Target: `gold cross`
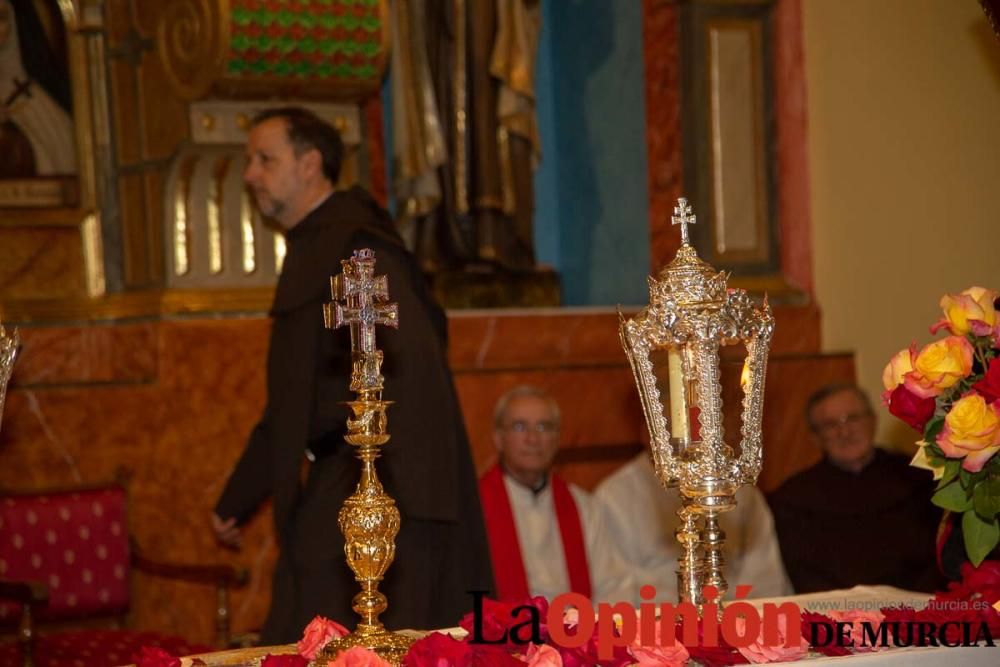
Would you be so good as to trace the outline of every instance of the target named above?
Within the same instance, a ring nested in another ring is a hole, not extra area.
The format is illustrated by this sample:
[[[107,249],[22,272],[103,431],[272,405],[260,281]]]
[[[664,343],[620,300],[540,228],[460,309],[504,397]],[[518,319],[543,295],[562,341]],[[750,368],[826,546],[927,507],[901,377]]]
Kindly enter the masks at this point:
[[[682,197],[678,199],[678,205],[674,207],[674,214],[671,220],[673,225],[681,224],[682,242],[683,245],[689,245],[689,239],[688,224],[696,224],[696,217],[693,213],[693,208],[689,206],[686,198]]]
[[[374,277],[375,253],[370,249],[355,250],[351,259],[341,261],[343,273],[331,278],[332,303],[324,304],[324,322],[327,329],[334,329],[350,324],[353,366],[351,386],[355,390],[381,390],[382,378],[379,372],[382,354],[375,346],[375,327],[379,324],[398,328],[398,304],[388,302],[388,289],[386,275]]]

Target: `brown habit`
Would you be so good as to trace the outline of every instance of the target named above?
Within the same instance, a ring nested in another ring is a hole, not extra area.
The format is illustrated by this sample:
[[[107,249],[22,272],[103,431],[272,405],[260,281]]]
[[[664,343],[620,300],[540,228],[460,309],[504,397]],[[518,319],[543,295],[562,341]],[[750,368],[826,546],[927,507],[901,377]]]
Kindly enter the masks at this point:
[[[272,497],[281,553],[274,575],[271,609],[261,639],[268,644],[295,641],[313,615],[323,614],[353,628],[357,619],[350,607],[352,596],[359,590],[346,563],[336,514],[359,480],[360,463],[343,439],[347,409],[342,403],[355,397],[349,390],[350,342],[348,330],[324,330],[321,306],[330,299],[329,276],[341,273],[340,260],[366,246],[376,252],[376,275],[388,275],[390,299],[399,304],[399,330],[378,328],[377,343],[384,353],[385,399],[396,402],[388,409],[390,439],[377,468],[386,491],[393,496],[403,516],[396,557],[380,588],[389,598],[389,610],[381,617],[388,627],[428,628],[454,626],[473,601],[466,591],[493,587],[488,550],[465,427],[446,360],[446,319],[427,291],[411,255],[405,250],[386,213],[359,187],[345,193],[336,192],[288,233],[288,252],[275,295],[268,365],[268,403],[218,503],[218,516],[245,521],[267,497]],[[298,479],[305,448],[318,454],[303,488]]]

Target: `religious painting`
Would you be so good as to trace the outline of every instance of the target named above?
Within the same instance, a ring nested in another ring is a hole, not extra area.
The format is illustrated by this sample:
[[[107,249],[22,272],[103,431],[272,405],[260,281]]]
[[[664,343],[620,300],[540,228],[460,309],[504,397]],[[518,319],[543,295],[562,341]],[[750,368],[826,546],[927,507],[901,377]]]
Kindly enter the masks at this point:
[[[67,206],[75,198],[76,146],[71,104],[71,90],[66,51],[66,28],[57,0],[0,0],[0,153],[4,158],[0,163],[0,207]]]

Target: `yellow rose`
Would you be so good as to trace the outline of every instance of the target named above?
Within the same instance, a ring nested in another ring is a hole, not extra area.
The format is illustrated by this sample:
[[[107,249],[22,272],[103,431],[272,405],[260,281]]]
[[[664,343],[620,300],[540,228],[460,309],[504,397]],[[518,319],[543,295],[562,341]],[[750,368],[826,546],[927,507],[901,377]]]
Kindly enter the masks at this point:
[[[955,335],[965,335],[971,332],[977,336],[983,336],[990,335],[997,326],[997,315],[994,303],[998,296],[998,292],[981,287],[973,286],[956,295],[946,295],[940,300],[940,305],[944,313],[944,318],[931,328],[932,334],[941,328],[946,327]]]
[[[886,390],[891,391],[904,381],[904,376],[908,373],[913,370],[913,354],[911,348],[907,348],[902,350],[892,357],[890,361],[885,368],[882,375],[883,386]]]
[[[969,375],[971,371],[973,358],[973,348],[965,338],[960,336],[951,336],[929,344],[922,349],[912,361],[913,370],[904,375],[904,384],[909,391],[922,398],[935,397]]]
[[[971,472],[978,472],[985,463],[1000,447],[1000,406],[989,405],[980,394],[970,393],[955,402],[945,417],[943,429],[937,438],[937,443],[948,458],[965,458],[962,467]]]

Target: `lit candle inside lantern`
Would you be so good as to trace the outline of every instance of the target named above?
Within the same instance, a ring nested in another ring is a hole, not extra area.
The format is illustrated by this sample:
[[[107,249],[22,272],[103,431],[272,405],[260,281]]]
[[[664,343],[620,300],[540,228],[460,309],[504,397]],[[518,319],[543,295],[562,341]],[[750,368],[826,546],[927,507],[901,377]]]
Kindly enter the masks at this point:
[[[689,415],[688,417],[686,384],[683,371],[683,362],[681,349],[671,346],[668,350],[668,360],[671,437],[686,441],[690,441]]]

